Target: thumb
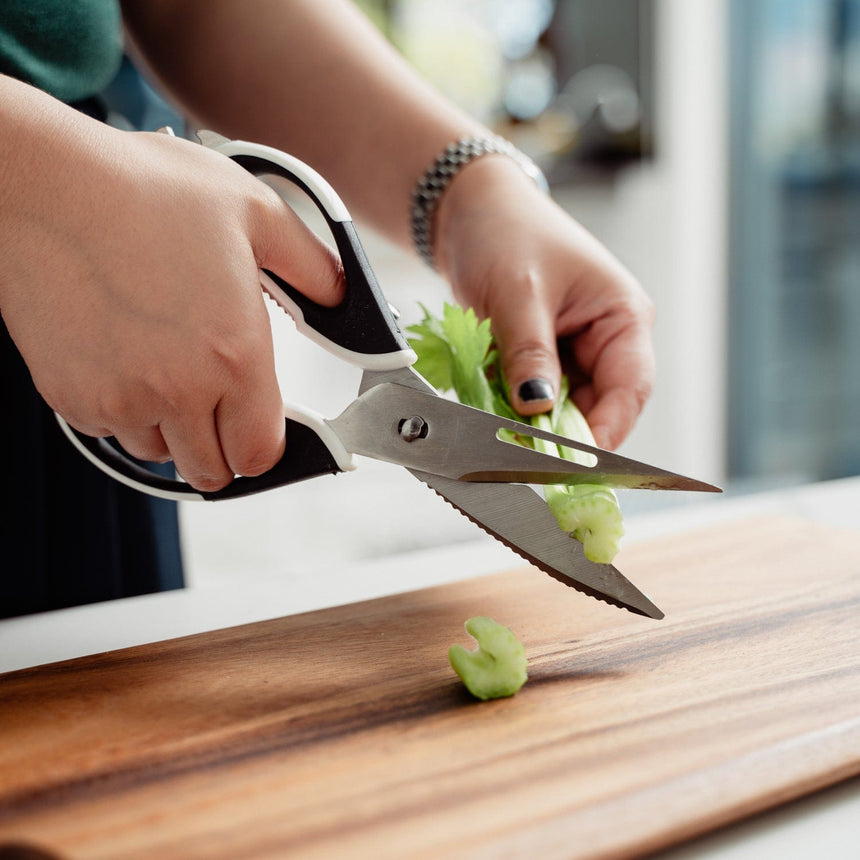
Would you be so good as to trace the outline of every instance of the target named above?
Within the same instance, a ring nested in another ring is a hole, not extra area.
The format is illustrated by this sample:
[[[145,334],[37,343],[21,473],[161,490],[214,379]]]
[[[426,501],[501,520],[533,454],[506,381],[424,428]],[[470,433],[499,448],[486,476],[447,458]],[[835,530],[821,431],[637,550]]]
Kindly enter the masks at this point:
[[[310,299],[324,306],[333,307],[340,303],[346,293],[343,268],[340,258],[334,249],[324,241],[303,221],[301,217],[274,192],[274,197],[273,205],[267,208],[263,217],[255,226],[254,247],[259,267],[270,270]]]
[[[492,315],[494,332],[499,350],[502,368],[510,388],[512,405],[519,414],[528,416],[548,411],[552,408],[559,390],[561,370],[557,348],[554,318],[543,302],[525,302],[506,304],[495,309]]]

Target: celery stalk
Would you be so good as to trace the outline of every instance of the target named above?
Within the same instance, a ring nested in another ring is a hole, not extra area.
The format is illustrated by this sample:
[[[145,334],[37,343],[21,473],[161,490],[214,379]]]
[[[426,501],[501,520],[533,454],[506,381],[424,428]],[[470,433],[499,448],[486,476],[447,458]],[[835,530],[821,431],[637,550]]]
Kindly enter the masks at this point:
[[[617,553],[624,531],[621,511],[616,494],[611,488],[592,484],[575,484],[571,485],[546,485],[543,489],[545,499],[559,526],[583,544],[584,553],[589,560],[599,563],[610,563]],[[532,426],[593,446],[595,441],[586,420],[578,408],[567,396],[567,387],[565,379],[555,408],[552,413],[531,417]],[[534,445],[537,450],[587,465],[587,455],[570,448],[563,447],[535,438]]]
[[[511,406],[509,392],[493,343],[490,320],[479,321],[474,311],[446,303],[441,318],[434,317],[425,307],[423,322],[410,327],[408,331],[417,336],[409,341],[418,356],[416,367],[436,388],[444,391],[453,390],[462,403],[522,421]],[[624,532],[621,511],[613,489],[597,485],[545,485],[544,496],[560,527],[582,543],[586,557],[597,563],[608,563],[613,560]],[[533,416],[531,425],[594,446],[594,438],[585,418],[568,396],[568,384],[565,378],[555,407],[550,414]],[[586,455],[532,437],[526,440],[515,439],[511,433],[510,440],[532,445],[543,452],[581,462]]]

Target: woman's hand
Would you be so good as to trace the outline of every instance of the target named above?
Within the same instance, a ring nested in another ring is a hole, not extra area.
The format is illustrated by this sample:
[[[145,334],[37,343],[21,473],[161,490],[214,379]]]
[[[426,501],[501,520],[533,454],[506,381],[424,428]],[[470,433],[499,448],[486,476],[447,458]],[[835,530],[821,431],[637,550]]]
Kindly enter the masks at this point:
[[[268,268],[322,304],[337,304],[344,288],[339,260],[269,188],[225,157],[190,142],[163,135],[121,132],[97,124],[40,95],[34,103],[43,116],[23,125],[21,146],[3,175],[0,244],[0,309],[44,399],[74,427],[89,435],[113,435],[130,454],[148,460],[174,460],[180,475],[203,491],[224,487],[235,474],[256,475],[270,468],[283,453],[285,422],[275,371],[270,326],[259,282],[259,268]]]
[[[599,447],[616,448],[630,432],[653,387],[654,359],[651,341],[653,305],[638,283],[600,243],[539,190],[514,162],[501,155],[479,158],[462,170],[443,195],[436,215],[434,247],[437,266],[449,280],[458,301],[491,318],[515,407],[525,416],[549,410],[558,391],[562,364],[558,352],[569,353],[564,369],[570,380],[573,399],[587,417]]]

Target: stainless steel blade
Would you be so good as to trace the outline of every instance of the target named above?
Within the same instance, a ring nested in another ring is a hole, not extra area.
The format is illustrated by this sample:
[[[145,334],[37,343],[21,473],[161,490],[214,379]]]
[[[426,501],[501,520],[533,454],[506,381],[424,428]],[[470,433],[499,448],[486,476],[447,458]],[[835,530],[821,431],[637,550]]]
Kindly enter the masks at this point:
[[[633,460],[512,420],[487,413],[441,397],[416,373],[408,368],[383,374],[376,372],[365,374],[360,396],[338,417],[327,422],[351,452],[448,477],[471,482],[513,482],[537,484],[598,484],[617,488],[683,490],[720,492],[717,487]],[[586,464],[542,453],[499,437],[502,429],[526,437],[538,438],[582,452],[591,461]]]
[[[476,524],[528,561],[562,583],[590,596],[637,614],[657,619],[663,618],[665,614],[611,564],[596,564],[585,558],[581,544],[560,529],[557,522],[545,503],[530,487],[514,484],[483,484],[464,482],[416,470],[410,470],[415,477],[425,483]]]

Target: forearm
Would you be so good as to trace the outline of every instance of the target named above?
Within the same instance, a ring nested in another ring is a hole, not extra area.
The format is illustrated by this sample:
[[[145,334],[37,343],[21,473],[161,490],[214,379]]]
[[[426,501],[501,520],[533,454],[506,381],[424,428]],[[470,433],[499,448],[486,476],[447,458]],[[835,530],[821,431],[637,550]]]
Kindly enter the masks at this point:
[[[226,0],[205,3],[156,0],[125,0],[124,15],[134,42],[163,86],[200,122],[230,136],[256,140],[288,151],[320,170],[356,213],[399,244],[409,245],[409,198],[417,178],[449,142],[465,134],[482,134],[486,129],[441,98],[416,75],[352,3],[341,0],[256,0],[252,14],[247,4]]]
[[[35,266],[46,262],[49,246],[74,241],[75,221],[86,221],[87,213],[78,207],[74,189],[75,181],[91,188],[93,167],[113,132],[35,88],[12,78],[0,74],[0,305],[5,313],[27,296],[19,287],[22,283],[32,286]]]

